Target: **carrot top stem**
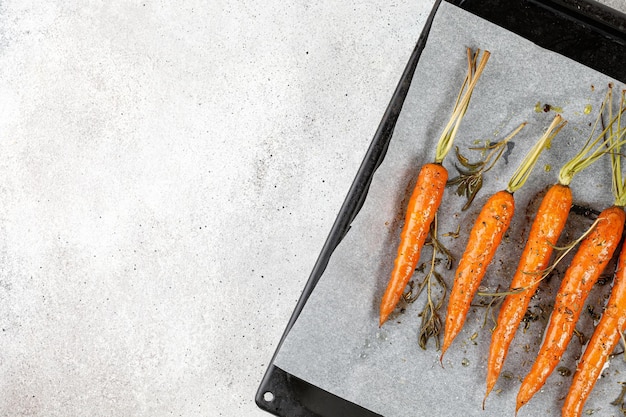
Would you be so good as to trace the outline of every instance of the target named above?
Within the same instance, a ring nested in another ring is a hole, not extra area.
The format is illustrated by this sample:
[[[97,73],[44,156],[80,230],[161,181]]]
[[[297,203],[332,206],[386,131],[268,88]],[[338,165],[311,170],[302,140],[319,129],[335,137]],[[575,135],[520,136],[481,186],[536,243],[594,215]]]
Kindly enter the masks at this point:
[[[436,150],[435,159],[434,163],[441,163],[452,147],[454,139],[456,135],[462,119],[468,107],[471,96],[475,86],[489,59],[490,52],[485,50],[482,55],[481,60],[476,68],[476,63],[480,50],[479,48],[472,57],[470,48],[467,49],[468,61],[468,71],[465,80],[457,98],[452,114],[439,139]]]
[[[626,206],[626,184],[622,178],[621,157],[621,144],[620,140],[626,132],[626,128],[622,127],[621,120],[621,115],[624,110],[625,98],[626,91],[622,91],[620,102],[619,110],[616,123],[617,125],[617,132],[613,132],[613,123],[609,127],[610,129],[609,136],[614,146],[611,151],[612,177],[612,186],[615,199],[615,205],[622,207]]]
[[[513,193],[524,185],[537,161],[543,149],[549,146],[552,140],[567,123],[567,121],[564,121],[561,116],[557,114],[554,118],[552,122],[543,135],[535,144],[531,149],[511,178],[508,184],[507,191]]]
[[[620,109],[617,116],[613,116],[610,110],[610,118],[608,126],[603,128],[598,135],[594,138],[594,133],[602,120],[602,116],[607,105],[611,108],[610,102],[612,95],[612,90],[610,87],[604,99],[590,135],[585,144],[582,148],[573,158],[563,165],[559,173],[558,181],[562,185],[568,186],[575,175],[576,174],[592,164],[606,153],[611,151],[622,143],[621,140],[624,134],[620,129],[613,130],[613,124],[620,118],[624,109]]]

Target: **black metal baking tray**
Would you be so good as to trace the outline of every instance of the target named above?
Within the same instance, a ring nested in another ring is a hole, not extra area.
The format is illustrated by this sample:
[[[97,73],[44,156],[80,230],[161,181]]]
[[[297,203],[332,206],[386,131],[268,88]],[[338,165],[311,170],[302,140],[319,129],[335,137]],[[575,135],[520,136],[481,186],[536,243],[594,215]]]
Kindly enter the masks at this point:
[[[437,0],[431,12],[366,154],[291,317],[255,396],[255,401],[261,409],[278,416],[298,417],[321,416],[371,417],[379,415],[321,389],[281,369],[273,364],[276,355],[323,273],[334,250],[350,228],[350,224],[358,213],[366,197],[374,173],[384,158],[422,51],[426,43],[433,19],[441,2],[446,1],[527,39],[544,48],[553,51],[603,73],[622,82],[626,82],[626,16],[596,2],[588,0]]]

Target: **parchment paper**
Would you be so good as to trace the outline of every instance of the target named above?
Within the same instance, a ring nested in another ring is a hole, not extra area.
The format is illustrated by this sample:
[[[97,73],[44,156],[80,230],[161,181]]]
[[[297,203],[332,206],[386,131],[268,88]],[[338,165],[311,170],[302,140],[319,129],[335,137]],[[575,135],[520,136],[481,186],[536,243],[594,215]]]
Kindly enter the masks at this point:
[[[525,330],[520,329],[510,350],[504,370],[483,411],[481,405],[485,388],[485,366],[493,324],[485,307],[472,308],[463,331],[446,354],[443,368],[438,360],[440,354],[432,340],[425,351],[418,347],[417,337],[424,296],[379,329],[378,322],[379,303],[391,271],[408,198],[421,165],[433,160],[435,144],[448,118],[466,70],[466,47],[488,49],[493,54],[475,91],[456,142],[463,153],[476,160],[481,154],[467,149],[480,141],[501,139],[525,120],[530,124],[515,138],[513,151],[485,176],[484,186],[469,211],[460,211],[465,200],[448,187],[439,214],[440,235],[460,228],[459,238],[441,238],[458,259],[463,251],[471,224],[488,196],[504,187],[526,152],[554,117],[554,111],[535,111],[547,104],[563,109],[559,112],[570,122],[542,156],[526,186],[516,193],[516,217],[484,280],[484,287],[507,289],[527,233],[527,227],[546,187],[556,182],[561,164],[573,156],[588,136],[609,82],[616,81],[555,53],[543,49],[522,38],[445,2],[441,3],[385,159],[375,175],[365,204],[353,223],[353,227],[335,251],[326,270],[278,354],[275,364],[288,372],[337,395],[386,416],[512,416],[521,379],[526,375],[538,350],[559,279],[558,274],[542,284],[531,309],[538,314]],[[570,381],[582,342],[575,336],[561,365],[561,373],[555,371],[542,390],[520,412],[519,416],[558,415]],[[572,186],[575,203],[599,210],[613,204],[608,157],[575,177]],[[618,355],[597,385],[586,406],[596,416],[620,416],[619,408],[609,404],[620,393],[619,381],[626,381],[624,360]],[[571,213],[562,241],[571,241],[592,222],[587,217]],[[611,285],[598,285],[587,301],[590,309],[599,314]],[[593,324],[592,314],[584,312],[577,328],[590,337]],[[443,164],[455,175],[453,151]],[[449,288],[452,284],[453,270],[443,273]],[[422,252],[422,262],[430,258],[429,249]]]

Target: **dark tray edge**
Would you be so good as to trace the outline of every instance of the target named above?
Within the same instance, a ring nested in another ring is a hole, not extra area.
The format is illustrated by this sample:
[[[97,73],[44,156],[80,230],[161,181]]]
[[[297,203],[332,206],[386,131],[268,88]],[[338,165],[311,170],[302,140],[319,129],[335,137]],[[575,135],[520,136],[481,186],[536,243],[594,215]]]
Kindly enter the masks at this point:
[[[282,344],[299,315],[324,271],[328,263],[331,254],[349,230],[351,223],[358,213],[364,202],[374,173],[384,158],[386,151],[413,77],[418,60],[425,45],[435,14],[442,0],[437,0],[428,18],[384,114],[381,121],[340,210],[306,284],[301,296],[296,305],[265,374],[256,393],[255,402],[262,409],[278,416],[286,414],[278,414],[290,409],[289,416],[317,416],[321,415],[305,408],[300,403],[286,404],[284,400],[277,400],[275,394],[272,401],[265,401],[264,396],[268,391],[272,393],[276,389],[282,391],[291,380],[285,377],[284,372],[273,364]],[[355,407],[351,415],[349,410],[343,410],[342,416],[364,416],[363,408],[350,403]]]

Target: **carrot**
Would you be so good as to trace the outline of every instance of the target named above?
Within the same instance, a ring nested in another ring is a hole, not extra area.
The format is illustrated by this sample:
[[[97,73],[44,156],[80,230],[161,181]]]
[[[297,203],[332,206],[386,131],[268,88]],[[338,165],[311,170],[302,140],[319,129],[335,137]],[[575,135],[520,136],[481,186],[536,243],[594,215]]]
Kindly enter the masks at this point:
[[[530,300],[539,284],[537,277],[548,264],[553,248],[557,241],[565,224],[572,202],[572,197],[570,189],[567,185],[556,184],[550,188],[542,201],[530,231],[527,243],[521,256],[520,262],[511,284],[512,293],[505,298],[499,313],[496,327],[493,333],[489,354],[487,376],[487,396],[493,388],[502,368],[509,346],[524,315]],[[524,291],[515,291],[519,288],[524,288]]]
[[[380,325],[382,325],[388,316],[394,309],[416,267],[424,243],[437,210],[441,202],[448,175],[447,170],[440,164],[431,163],[425,165],[421,170],[408,206],[406,219],[401,235],[401,239],[394,265],[392,276],[382,300],[380,310]]]
[[[487,385],[485,400],[495,385],[504,363],[511,343],[530,302],[541,280],[541,275],[548,265],[554,247],[565,225],[572,202],[572,195],[569,185],[575,175],[590,165],[606,153],[610,139],[602,140],[614,121],[592,140],[596,128],[600,120],[606,101],[605,101],[589,138],[578,154],[564,165],[559,172],[558,182],[550,188],[541,203],[529,232],[529,236],[510,286],[510,291],[504,300],[499,313],[496,326],[492,335],[487,366]]]
[[[581,359],[578,364],[570,389],[564,403],[562,411],[562,416],[581,416],[583,407],[603,369],[605,363],[609,356],[615,348],[622,334],[626,328],[626,246],[623,246],[619,259],[612,291],[607,306]],[[596,244],[602,244],[616,246],[622,235],[626,215],[623,208],[626,204],[626,183],[622,180],[621,159],[620,154],[621,139],[626,132],[621,126],[621,113],[624,108],[624,92],[622,92],[621,108],[617,118],[617,134],[611,133],[610,137],[613,141],[611,152],[613,179],[612,184],[615,197],[615,206],[604,211],[599,217],[600,220],[607,211],[617,219],[613,230],[609,229],[611,222],[605,221],[605,234],[598,230],[599,239]],[[559,294],[564,298],[570,298],[570,309],[575,307],[579,316],[584,300],[584,296],[577,299],[569,295],[566,291],[576,291],[586,296],[585,290],[590,289],[597,279],[591,278],[589,273],[585,273],[583,280],[589,277],[593,282],[578,282],[570,283],[572,288],[563,289],[565,282],[561,286],[557,300],[560,305]],[[588,269],[596,269],[593,264],[602,261],[598,255],[597,259],[591,259],[592,262],[582,266]],[[578,316],[574,316],[572,326],[574,326]],[[602,223],[598,223],[596,230],[600,228]],[[563,323],[559,325],[567,326],[571,323]],[[604,263],[608,262],[611,256],[607,254],[608,258]],[[562,329],[569,331],[568,327]]]
[[[612,290],[608,303],[600,320],[579,362],[570,387],[562,408],[562,417],[582,416],[583,407],[600,375],[609,356],[613,352],[626,328],[626,246],[624,246],[619,257]]]
[[[514,200],[513,193],[519,189],[524,184],[542,151],[565,124],[558,114],[546,131],[529,152],[522,163],[509,182],[507,189],[495,193],[487,200],[473,226],[467,244],[456,271],[448,305],[442,350],[440,362],[452,342],[461,330],[464,324],[473,298],[476,293],[488,266],[492,260],[504,234],[507,230],[514,213]],[[524,123],[513,134],[517,133],[525,124]]]
[[[454,107],[452,115],[438,142],[434,163],[425,164],[420,171],[415,187],[409,201],[404,225],[401,234],[400,242],[390,279],[381,301],[379,324],[382,325],[395,308],[417,265],[428,232],[442,199],[448,175],[447,169],[440,165],[451,148],[462,119],[468,107],[472,92],[490,56],[489,51],[485,51],[477,68],[476,61],[480,51],[476,52],[473,57],[468,47],[467,53],[468,61],[468,72]]]
[[[555,304],[537,357],[531,369],[523,381],[518,394],[516,404],[516,413],[541,388],[562,357],[574,333],[576,324],[584,307],[585,300],[613,255],[622,236],[626,215],[623,208],[626,204],[626,191],[621,180],[621,171],[617,149],[613,147],[612,160],[614,205],[602,211],[582,241],[564,276],[556,296]],[[614,143],[622,138],[619,130],[608,137]],[[606,101],[611,102],[610,89]]]
[[[532,396],[540,389],[559,362],[574,333],[575,327],[583,308],[587,296],[610,260],[622,236],[626,215],[622,207],[614,206],[602,211],[590,234],[583,240],[564,277],[556,297],[554,308],[543,341],[536,359],[531,369],[523,381],[517,396],[516,412],[529,401]]]

